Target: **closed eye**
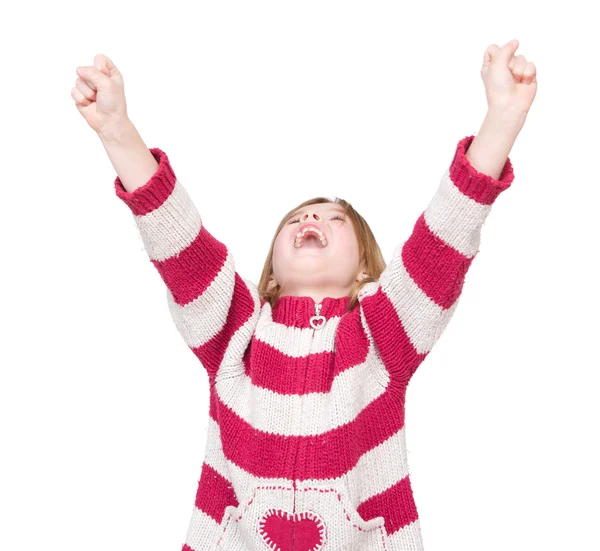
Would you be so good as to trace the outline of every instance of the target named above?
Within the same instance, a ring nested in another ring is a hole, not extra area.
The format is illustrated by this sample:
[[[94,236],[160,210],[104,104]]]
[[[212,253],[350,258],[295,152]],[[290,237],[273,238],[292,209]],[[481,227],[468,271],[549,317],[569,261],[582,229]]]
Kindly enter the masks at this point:
[[[331,218],[332,220],[337,219],[344,221],[344,215],[343,215],[339,214],[341,215],[336,215]],[[292,219],[287,223],[290,224],[298,222],[299,222],[300,219],[298,218],[294,218],[296,219]]]

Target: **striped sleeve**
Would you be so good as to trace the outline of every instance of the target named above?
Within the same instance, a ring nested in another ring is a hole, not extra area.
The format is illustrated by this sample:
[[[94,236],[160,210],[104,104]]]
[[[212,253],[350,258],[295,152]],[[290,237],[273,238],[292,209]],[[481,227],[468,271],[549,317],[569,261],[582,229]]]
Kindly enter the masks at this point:
[[[409,238],[395,248],[391,260],[377,281],[366,284],[359,293],[359,300],[367,329],[392,380],[399,384],[406,384],[440,337],[455,312],[467,272],[479,250],[481,230],[492,205],[500,193],[510,186],[514,178],[512,163],[508,158],[498,180],[477,171],[469,162],[465,155],[473,139],[473,134],[459,141],[451,164],[442,177],[440,185],[426,209],[417,220]]]
[[[248,280],[242,279],[236,271],[231,251],[204,227],[200,215],[188,193],[176,177],[166,154],[158,148],[150,148],[151,152],[159,165],[157,170],[147,183],[132,192],[127,192],[118,176],[114,183],[116,194],[131,210],[149,259],[158,271],[166,287],[168,306],[176,328],[210,375],[214,377],[218,371],[233,335],[240,327],[245,326],[249,335],[252,329],[247,327],[255,318],[255,307],[258,302],[256,286]]]

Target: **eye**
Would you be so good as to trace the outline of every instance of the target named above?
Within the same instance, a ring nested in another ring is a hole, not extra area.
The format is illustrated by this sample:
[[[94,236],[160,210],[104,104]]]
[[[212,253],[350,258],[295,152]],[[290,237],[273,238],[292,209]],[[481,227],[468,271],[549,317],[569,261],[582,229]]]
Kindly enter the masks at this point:
[[[337,219],[343,221],[344,221],[344,215],[338,214],[340,215],[336,215],[331,218],[332,220]],[[299,222],[299,218],[294,218],[289,221],[288,224]]]

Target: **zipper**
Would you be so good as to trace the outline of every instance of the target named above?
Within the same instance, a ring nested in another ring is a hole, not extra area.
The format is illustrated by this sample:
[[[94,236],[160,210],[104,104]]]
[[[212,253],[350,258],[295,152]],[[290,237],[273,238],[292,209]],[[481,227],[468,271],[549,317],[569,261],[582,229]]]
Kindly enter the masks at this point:
[[[310,318],[310,324],[313,329],[320,329],[324,326],[325,322],[325,317],[320,315],[321,308],[323,303],[315,303],[315,315]]]

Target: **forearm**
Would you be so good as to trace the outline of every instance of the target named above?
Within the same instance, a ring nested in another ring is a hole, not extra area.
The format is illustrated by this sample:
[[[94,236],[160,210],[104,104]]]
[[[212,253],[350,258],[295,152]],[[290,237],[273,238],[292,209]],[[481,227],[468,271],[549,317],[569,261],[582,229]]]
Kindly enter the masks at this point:
[[[158,168],[158,163],[144,142],[131,121],[128,121],[99,135],[103,145],[126,191],[132,192],[149,181]]]
[[[476,170],[493,178],[498,179],[506,162],[511,149],[518,135],[524,124],[526,115],[513,111],[506,111],[489,109],[479,131],[473,140],[465,156]]]

